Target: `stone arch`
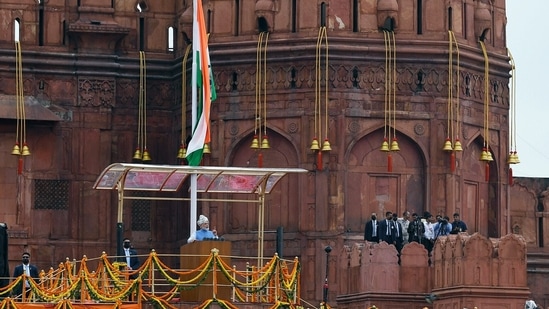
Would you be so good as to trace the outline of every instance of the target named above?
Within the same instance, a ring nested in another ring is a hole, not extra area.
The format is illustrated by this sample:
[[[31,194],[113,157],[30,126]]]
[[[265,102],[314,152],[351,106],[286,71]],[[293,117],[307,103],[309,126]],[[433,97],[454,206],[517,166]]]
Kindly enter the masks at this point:
[[[460,213],[462,219],[467,225],[469,233],[479,232],[483,235],[490,237],[499,237],[499,228],[500,216],[497,187],[498,172],[497,167],[497,157],[492,150],[490,150],[494,161],[486,162],[480,160],[483,149],[484,137],[479,133],[470,139],[462,154],[460,172],[463,177],[463,187],[461,200],[456,202],[455,211]],[[485,176],[488,172],[488,178]]]
[[[299,157],[295,146],[288,138],[277,132],[268,128],[267,133],[270,149],[251,149],[250,146],[254,135],[253,131],[249,131],[235,141],[228,151],[225,164],[228,166],[257,167],[260,155],[262,153],[263,167],[299,167]],[[275,230],[278,226],[283,226],[285,232],[296,232],[299,226],[299,202],[300,198],[298,180],[298,175],[290,174],[282,178],[270,194],[266,195],[265,202],[265,230]],[[227,227],[229,233],[247,233],[258,229],[258,209],[256,203],[227,203],[225,219]]]
[[[345,181],[347,193],[345,195],[345,226],[352,231],[363,231],[364,224],[373,211],[380,216],[387,211],[397,212],[401,214],[404,210],[421,213],[426,209],[426,167],[425,155],[420,146],[412,139],[400,131],[396,133],[401,151],[391,153],[393,164],[393,171],[388,173],[388,153],[379,150],[384,137],[384,128],[377,128],[358,139],[355,144],[351,145],[346,153],[345,160],[348,164]]]
[[[276,10],[275,6],[275,2],[271,0],[258,0],[255,5],[255,11],[257,19],[257,28],[259,33],[263,32],[267,32],[271,31],[274,23],[274,14]]]

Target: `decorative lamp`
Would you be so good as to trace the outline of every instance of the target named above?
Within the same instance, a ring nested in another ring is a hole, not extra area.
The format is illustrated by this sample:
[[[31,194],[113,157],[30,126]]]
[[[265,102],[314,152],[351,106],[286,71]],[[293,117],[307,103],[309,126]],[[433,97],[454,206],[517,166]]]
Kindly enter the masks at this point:
[[[323,143],[323,145],[321,151],[331,151],[332,149],[329,141],[328,138],[326,138]]]

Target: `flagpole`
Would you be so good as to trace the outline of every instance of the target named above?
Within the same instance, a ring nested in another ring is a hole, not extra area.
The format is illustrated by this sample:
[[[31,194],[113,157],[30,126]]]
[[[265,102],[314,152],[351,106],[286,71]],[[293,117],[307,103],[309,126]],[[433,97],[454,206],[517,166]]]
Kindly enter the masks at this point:
[[[201,0],[193,0],[193,41],[195,41],[192,45],[193,54],[192,55],[192,66],[191,83],[192,87],[191,100],[192,105],[191,112],[191,131],[193,134],[197,124],[198,88],[197,90],[197,67],[198,63],[196,58],[198,53],[199,43],[198,45],[199,35],[199,31],[197,23],[197,7],[198,9],[197,1]],[[194,235],[196,231],[197,209],[197,174],[194,172],[191,176],[190,205],[190,235]]]

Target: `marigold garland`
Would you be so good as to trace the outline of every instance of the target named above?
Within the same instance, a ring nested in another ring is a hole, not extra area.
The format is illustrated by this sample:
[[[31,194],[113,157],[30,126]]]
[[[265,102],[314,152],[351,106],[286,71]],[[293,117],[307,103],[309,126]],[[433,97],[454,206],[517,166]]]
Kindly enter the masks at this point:
[[[239,301],[250,301],[245,294],[265,293],[269,288],[268,294],[261,296],[252,296],[251,301],[268,302],[275,302],[271,308],[295,308],[293,303],[299,299],[299,282],[300,266],[297,258],[292,261],[283,261],[276,255],[261,268],[250,271],[238,271],[229,266],[216,251],[212,250],[211,254],[196,268],[189,271],[179,271],[171,268],[160,260],[159,256],[153,250],[138,270],[131,271],[120,270],[121,264],[109,261],[108,256],[104,253],[99,260],[98,267],[94,270],[89,270],[86,256],[81,261],[79,268],[76,263],[68,261],[61,263],[58,269],[40,273],[40,281],[23,275],[15,279],[7,286],[0,289],[0,297],[3,297],[0,309],[17,309],[18,302],[8,296],[16,286],[26,280],[30,283],[31,298],[38,301],[56,304],[54,309],[73,309],[73,303],[94,301],[104,303],[113,303],[113,309],[120,308],[123,302],[135,294],[138,302],[142,300],[149,302],[159,309],[176,309],[169,303],[181,290],[191,290],[198,287],[211,275],[225,277],[235,289],[234,294]],[[143,288],[144,282],[154,283],[152,277],[147,279],[147,274],[151,271],[158,276],[154,280],[164,280],[172,286],[168,291],[148,291]],[[237,309],[229,300],[217,299],[211,299],[204,302],[196,308],[201,309],[209,307],[212,302],[216,302],[220,307],[228,309]],[[248,283],[237,279],[238,276],[252,278]],[[182,280],[182,276],[189,276],[195,274],[190,280]],[[271,288],[278,289],[276,300]],[[219,280],[214,280],[213,290],[217,288],[216,284]],[[137,275],[137,279],[129,279],[131,275]],[[214,271],[218,268],[219,272]]]

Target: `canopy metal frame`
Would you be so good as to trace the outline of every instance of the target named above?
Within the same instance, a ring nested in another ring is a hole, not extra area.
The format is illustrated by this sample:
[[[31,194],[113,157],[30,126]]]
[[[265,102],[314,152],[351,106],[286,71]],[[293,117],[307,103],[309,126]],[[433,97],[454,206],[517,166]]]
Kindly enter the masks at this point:
[[[196,166],[174,165],[158,165],[123,163],[114,163],[104,168],[92,188],[100,190],[116,190],[118,198],[117,205],[117,255],[122,256],[123,210],[124,200],[192,200],[191,198],[179,197],[146,197],[126,196],[125,191],[174,192],[179,192],[188,177],[197,177],[196,193],[219,193],[242,194],[255,194],[258,199],[223,199],[197,198],[196,201],[210,201],[252,203],[258,204],[258,262],[262,264],[263,254],[265,203],[265,195],[270,193],[279,181],[286,175],[290,173],[306,173],[307,169],[297,168],[259,168]],[[190,218],[192,233],[194,225],[195,218]]]

